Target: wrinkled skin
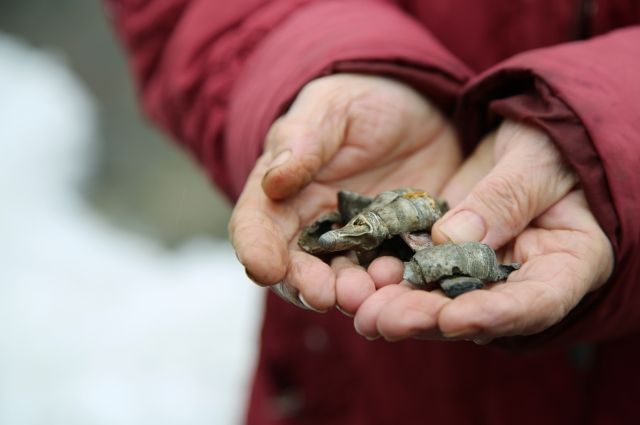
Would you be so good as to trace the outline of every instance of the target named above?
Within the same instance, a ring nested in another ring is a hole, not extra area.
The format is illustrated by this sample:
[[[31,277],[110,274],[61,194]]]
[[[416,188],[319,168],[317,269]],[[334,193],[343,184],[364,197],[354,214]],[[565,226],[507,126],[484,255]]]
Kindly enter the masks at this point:
[[[341,74],[321,78],[310,83],[300,92],[289,111],[275,122],[268,134],[263,155],[258,160],[235,207],[229,226],[230,236],[238,257],[252,279],[260,285],[270,286],[283,282],[288,288],[287,294],[299,292],[304,303],[314,310],[324,311],[337,305],[344,311],[354,314],[363,301],[376,290],[373,279],[366,271],[345,257],[336,257],[329,265],[300,249],[297,244],[298,235],[303,227],[327,212],[336,209],[336,191],[345,188],[368,196],[399,187],[419,187],[436,194],[452,175],[461,162],[461,153],[453,129],[436,108],[411,88],[401,83],[381,77]]]
[[[486,343],[497,337],[538,333],[561,320],[588,292],[596,290],[604,284],[612,272],[613,256],[611,245],[591,213],[582,190],[576,187],[577,178],[567,166],[551,142],[543,133],[526,126],[506,121],[495,135],[489,135],[443,190],[443,195],[455,206],[433,227],[434,242],[476,240],[501,249],[502,262],[522,262],[522,268],[510,274],[506,285],[496,285],[487,290],[469,292],[452,300],[439,293],[414,290],[401,282],[401,263],[395,259],[383,258],[370,266],[369,271],[380,290],[368,298],[356,313],[355,324],[358,332],[368,338],[383,337],[392,341],[412,337],[422,338],[471,339],[479,343]]]
[[[582,297],[606,283],[613,266],[612,247],[591,213],[573,172],[569,169],[550,140],[542,132],[522,124],[505,121],[496,134],[488,135],[473,154],[453,176],[460,163],[460,152],[451,127],[429,103],[408,87],[385,78],[350,75],[336,75],[315,80],[303,89],[288,112],[275,123],[268,135],[264,152],[252,172],[233,213],[229,228],[233,245],[249,276],[260,285],[285,285],[287,295],[300,293],[297,301],[319,312],[337,306],[348,314],[355,314],[356,331],[368,338],[382,337],[391,340],[413,337],[428,338],[472,339],[483,343],[500,336],[533,334],[541,331],[564,318]],[[329,265],[297,248],[297,236],[301,228],[335,207],[335,192],[342,187],[368,196],[391,188],[419,187],[447,199],[453,207],[432,229],[434,243],[480,241],[495,249],[502,248],[502,262],[522,262],[522,268],[508,276],[509,284],[464,294],[452,300],[436,292],[413,290],[401,281],[402,264],[387,257],[374,261],[366,272],[344,257],[336,257]]]

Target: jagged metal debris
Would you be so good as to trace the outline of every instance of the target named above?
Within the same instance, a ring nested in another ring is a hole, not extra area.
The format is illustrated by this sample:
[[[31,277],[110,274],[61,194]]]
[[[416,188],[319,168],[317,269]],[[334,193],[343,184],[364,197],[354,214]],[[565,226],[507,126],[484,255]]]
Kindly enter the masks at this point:
[[[428,247],[417,251],[410,261],[405,263],[404,278],[417,287],[428,287],[430,283],[451,279],[444,285],[440,285],[447,295],[451,296],[463,287],[468,287],[468,290],[483,288],[485,282],[495,282],[505,280],[512,271],[519,269],[520,265],[516,263],[499,265],[494,250],[487,245],[477,242],[466,242],[464,243],[450,243]],[[462,279],[464,277],[477,279],[473,281]]]
[[[434,246],[430,236],[431,227],[448,209],[446,202],[432,197],[426,192],[418,189],[404,188],[381,193],[373,199],[353,192],[343,191],[338,192],[338,210],[323,217],[304,229],[298,242],[303,250],[320,257],[352,250],[356,253],[361,264],[366,265],[380,254],[394,255],[405,260],[411,256],[406,254],[409,248],[414,255],[405,263],[404,278],[418,288],[432,289],[437,283],[446,295],[454,297],[471,290],[483,288],[485,283],[505,280],[509,274],[520,267],[518,263],[499,265],[495,253],[489,246],[476,242],[456,244],[452,243]]]
[[[431,227],[443,214],[442,203],[438,202],[423,191],[412,189],[400,189],[392,191],[382,192],[367,206],[358,213],[341,228],[327,232],[319,238],[319,242],[327,252],[333,252],[353,249],[357,251],[369,251],[381,245],[386,240],[394,236],[415,231],[430,231]]]

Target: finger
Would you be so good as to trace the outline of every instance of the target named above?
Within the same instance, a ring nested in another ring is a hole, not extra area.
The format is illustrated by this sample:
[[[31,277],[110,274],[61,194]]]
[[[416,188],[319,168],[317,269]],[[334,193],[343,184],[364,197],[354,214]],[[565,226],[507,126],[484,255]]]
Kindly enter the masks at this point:
[[[298,290],[300,294],[302,302],[308,307],[316,311],[326,311],[334,306],[336,302],[335,287],[336,276],[330,266],[319,259],[307,253],[300,251],[290,251],[290,259],[289,266],[284,281],[288,285]]]
[[[354,327],[358,333],[368,339],[374,339],[380,336],[377,326],[377,320],[380,312],[386,304],[396,297],[404,293],[413,290],[407,285],[389,285],[379,290],[365,300],[356,313],[354,320]]]
[[[448,202],[449,206],[454,207],[458,205],[471,191],[475,184],[488,174],[494,165],[494,157],[495,133],[491,133],[480,143],[473,153],[463,164],[442,190],[439,195]]]
[[[380,310],[377,321],[377,330],[387,340],[394,341],[418,336],[422,339],[430,339],[441,338],[442,334],[438,328],[438,316],[443,307],[452,301],[440,293],[430,292],[419,290],[411,290],[398,295]]]
[[[262,181],[262,186],[268,197],[275,200],[287,198],[297,193],[312,181],[323,165],[333,157],[343,140],[348,117],[345,103],[339,97],[333,96],[330,90],[317,85],[312,89],[302,91],[289,112],[273,124],[266,138],[266,147],[272,158]]]
[[[375,259],[369,266],[367,270],[377,290],[385,286],[393,284],[397,284],[401,282],[403,278],[404,264],[400,259],[389,256],[383,256]]]
[[[287,244],[289,240],[298,228],[298,218],[296,212],[286,204],[273,202],[265,196],[260,186],[260,181],[267,158],[263,156],[258,161],[248,179],[244,189],[233,211],[228,227],[230,239],[239,261],[245,266],[248,276],[255,282],[261,285],[272,285],[280,281],[285,277],[289,260]]]
[[[376,289],[372,279],[369,275],[362,267],[355,264],[346,257],[341,256],[336,258],[330,263],[336,275],[336,297],[337,305],[342,312],[348,315],[353,316],[365,299],[374,293]]]
[[[497,131],[495,152],[498,157],[497,163],[485,177],[477,183],[463,201],[451,210],[434,226],[432,233],[434,240],[439,243],[447,242],[480,241],[497,249],[517,235],[535,218],[568,193],[577,182],[577,178],[564,162],[560,154],[545,134],[532,128],[518,124],[506,123]]]
[[[288,261],[287,242],[280,230],[270,218],[260,210],[247,208],[239,211],[232,217],[232,241],[238,259],[244,266],[249,277],[256,283],[262,285],[272,285],[283,279],[285,275]]]
[[[586,275],[573,256],[562,253],[556,253],[535,258],[524,264],[522,269],[513,273],[506,283],[496,285],[490,290],[481,290],[469,292],[458,297],[441,310],[438,321],[439,327],[446,337],[467,338],[481,337],[487,339],[505,336],[528,335],[543,331],[565,317],[569,312],[589,290],[591,277]]]
[[[305,309],[313,310],[304,299],[300,294],[298,290],[292,287],[284,282],[280,282],[269,287],[272,291],[282,299],[300,308]]]

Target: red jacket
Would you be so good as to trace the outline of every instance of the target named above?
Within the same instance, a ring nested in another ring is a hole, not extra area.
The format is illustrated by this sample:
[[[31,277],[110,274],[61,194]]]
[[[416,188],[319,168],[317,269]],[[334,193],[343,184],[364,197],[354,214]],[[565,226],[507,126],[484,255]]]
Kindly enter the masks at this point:
[[[344,71],[388,75],[411,84],[456,119],[467,150],[495,124],[495,115],[525,120],[546,130],[580,176],[592,210],[615,249],[615,272],[607,286],[588,296],[564,321],[539,335],[498,341],[502,347],[479,347],[472,344],[407,341],[399,343],[369,342],[354,334],[351,320],[338,314],[320,315],[299,310],[271,296],[268,300],[259,362],[247,420],[252,425],[299,424],[637,424],[640,420],[636,407],[640,400],[640,178],[635,174],[640,168],[640,26],[640,3],[636,0],[400,0],[396,1],[356,0],[233,0],[110,0],[111,13],[129,52],[146,111],[197,158],[213,179],[232,199],[237,197],[260,151],[266,130],[305,83],[318,76]]]

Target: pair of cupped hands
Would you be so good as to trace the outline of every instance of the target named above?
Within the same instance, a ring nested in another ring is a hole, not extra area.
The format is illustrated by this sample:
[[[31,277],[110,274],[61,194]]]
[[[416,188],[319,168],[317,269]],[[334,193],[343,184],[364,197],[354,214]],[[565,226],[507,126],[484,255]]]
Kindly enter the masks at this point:
[[[381,336],[390,341],[411,338],[469,340],[484,344],[497,337],[535,334],[560,321],[589,292],[603,286],[613,269],[612,247],[590,211],[577,177],[545,133],[526,124],[505,120],[494,133],[486,135],[471,156],[464,160],[453,127],[436,107],[409,86],[384,77],[338,74],[313,80],[302,89],[288,111],[272,125],[259,158],[234,209],[229,226],[231,241],[250,278],[259,285],[270,286],[295,304],[320,312],[335,308],[354,318],[355,331],[370,340]],[[447,200],[452,208],[432,228],[434,243],[480,241],[496,249],[502,262],[522,262],[522,267],[510,275],[506,284],[495,284],[487,290],[472,291],[450,300],[439,291],[430,292],[414,289],[402,279],[403,263],[392,257],[379,257],[366,270],[346,256],[335,257],[329,264],[299,249],[297,241],[300,230],[323,214],[336,209],[336,192],[342,188],[371,196],[400,187],[416,187]]]

